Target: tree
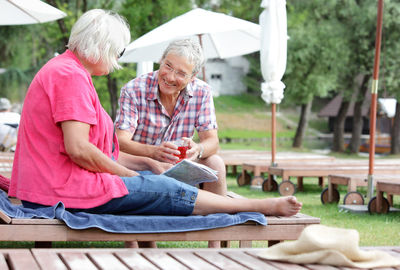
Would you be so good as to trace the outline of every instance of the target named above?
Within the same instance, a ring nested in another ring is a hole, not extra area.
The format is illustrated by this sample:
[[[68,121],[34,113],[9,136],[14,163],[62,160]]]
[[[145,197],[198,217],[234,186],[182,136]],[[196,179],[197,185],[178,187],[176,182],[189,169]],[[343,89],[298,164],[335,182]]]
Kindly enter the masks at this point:
[[[296,1],[288,3],[288,56],[286,73],[283,80],[286,85],[284,104],[293,104],[301,106],[301,112],[298,125],[293,143],[293,147],[301,147],[308,121],[308,117],[314,96],[322,97],[327,96],[330,91],[335,91],[339,86],[340,80],[339,74],[343,67],[343,64],[349,56],[349,52],[345,49],[347,44],[341,39],[345,30],[338,22],[336,17],[331,14],[335,7],[337,1],[331,0],[322,2],[310,1]]]
[[[348,50],[353,52],[346,65],[347,73],[349,79],[343,81],[343,89],[355,93],[355,100],[352,137],[349,146],[349,151],[353,153],[358,153],[361,140],[362,122],[361,112],[364,101],[369,89],[369,85],[371,81],[374,61],[377,8],[377,2],[373,0],[357,1],[351,0],[338,1],[337,14],[339,21],[346,25],[347,33],[345,36],[348,41]],[[387,93],[395,95],[399,88],[399,83],[392,79],[398,75],[398,69],[400,62],[394,55],[398,54],[399,48],[398,44],[400,23],[398,22],[399,10],[399,1],[385,1],[383,32],[388,34],[384,34],[382,39],[383,49],[383,55],[393,55],[393,59],[384,59],[385,66],[384,70],[384,74],[381,78],[385,86],[391,89]],[[340,137],[339,134],[334,133],[334,137]]]

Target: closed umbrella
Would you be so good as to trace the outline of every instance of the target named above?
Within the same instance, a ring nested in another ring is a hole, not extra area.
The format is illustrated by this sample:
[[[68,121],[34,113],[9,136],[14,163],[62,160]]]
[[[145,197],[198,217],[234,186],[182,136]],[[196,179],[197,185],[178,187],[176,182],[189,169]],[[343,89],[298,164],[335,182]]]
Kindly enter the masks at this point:
[[[60,10],[49,5],[39,0],[0,0],[0,25],[19,25],[28,24],[43,23],[51,21],[57,20],[66,16],[66,14]]]
[[[207,59],[214,58],[227,58],[251,53],[260,50],[260,25],[224,14],[205,10],[200,8],[196,8],[165,23],[137,39],[127,46],[125,53],[120,59],[120,62],[136,62],[147,61],[158,62],[161,58],[163,52],[170,42],[177,39],[188,38],[199,40],[203,48],[204,54]]]
[[[276,166],[275,162],[276,146],[276,104],[279,104],[284,97],[283,92],[285,86],[281,80],[284,74],[286,68],[287,52],[287,29],[286,6],[286,0],[263,0],[261,5],[264,9],[259,18],[260,24],[262,31],[261,38],[260,59],[262,74],[264,81],[261,85],[263,99],[267,104],[271,104],[271,165]]]

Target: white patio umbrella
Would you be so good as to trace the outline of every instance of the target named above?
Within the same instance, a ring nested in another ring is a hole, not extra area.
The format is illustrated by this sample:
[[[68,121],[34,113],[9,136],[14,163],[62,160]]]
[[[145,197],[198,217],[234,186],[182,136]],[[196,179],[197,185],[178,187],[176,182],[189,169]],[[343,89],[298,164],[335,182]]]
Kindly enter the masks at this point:
[[[272,134],[271,145],[271,165],[276,166],[275,162],[276,146],[276,104],[279,104],[283,98],[283,90],[285,86],[281,80],[284,74],[286,68],[287,50],[287,29],[286,6],[286,0],[263,0],[261,5],[264,9],[260,16],[259,20],[262,31],[261,38],[260,58],[262,74],[264,81],[261,85],[263,99],[266,103],[271,104],[271,130]],[[268,183],[269,189],[271,188],[270,183]]]
[[[66,14],[60,10],[49,5],[39,0],[0,0],[0,25],[17,25],[28,24],[43,23],[51,21],[57,20],[66,16]]]
[[[206,58],[227,58],[251,53],[260,50],[260,25],[224,14],[198,8],[190,11],[171,20],[147,33],[128,45],[124,54],[120,59],[120,62],[136,62],[147,61],[158,62],[161,58],[163,52],[171,41],[177,39],[186,38],[199,39],[203,49]]]

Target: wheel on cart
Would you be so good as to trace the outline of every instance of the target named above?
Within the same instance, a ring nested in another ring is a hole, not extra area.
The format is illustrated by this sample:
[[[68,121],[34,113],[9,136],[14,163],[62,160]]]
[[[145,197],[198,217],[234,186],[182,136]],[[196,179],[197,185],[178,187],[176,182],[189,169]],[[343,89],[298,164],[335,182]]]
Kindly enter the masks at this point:
[[[374,197],[369,201],[368,206],[368,210],[370,214],[374,213],[378,213],[377,209],[377,205],[376,204],[377,199],[378,198]],[[382,200],[381,210],[379,213],[385,214],[389,212],[390,207],[389,203],[387,199],[383,197]]]
[[[251,175],[247,173],[246,172],[243,176],[243,173],[239,173],[237,176],[237,182],[238,186],[240,186],[249,185],[251,181]]]
[[[261,176],[254,176],[253,178],[252,176],[251,182],[251,186],[254,187],[261,187],[264,181],[264,178]]]
[[[333,188],[332,193],[332,200],[333,201],[329,202],[329,192],[328,188],[326,188],[321,192],[321,196],[320,196],[322,204],[333,203],[338,203],[340,199],[340,195],[339,191],[335,188]]]
[[[283,196],[287,196],[294,195],[296,192],[296,188],[294,184],[291,181],[287,180],[283,180],[279,185],[278,190],[280,195]]]
[[[268,178],[264,180],[262,184],[262,189],[264,192],[271,191],[276,191],[278,189],[278,185],[276,181],[277,180],[271,179],[271,189],[268,189],[268,181],[270,181],[270,179]]]
[[[354,191],[352,192],[348,192],[345,196],[343,202],[346,205],[364,205],[364,200],[363,195],[359,192]]]

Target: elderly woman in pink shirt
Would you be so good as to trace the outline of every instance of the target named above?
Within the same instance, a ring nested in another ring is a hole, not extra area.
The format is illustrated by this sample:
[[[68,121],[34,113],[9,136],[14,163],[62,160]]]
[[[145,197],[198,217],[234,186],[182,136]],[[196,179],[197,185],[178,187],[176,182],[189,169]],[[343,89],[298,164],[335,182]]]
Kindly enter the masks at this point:
[[[232,213],[244,211],[254,211],[274,215],[293,215],[300,211],[302,204],[293,197],[259,199],[232,199],[205,191],[159,174],[171,165],[143,157],[136,157],[119,151],[119,145],[113,130],[113,122],[101,105],[92,81],[91,76],[106,75],[119,66],[117,62],[130,40],[129,28],[125,20],[117,14],[107,11],[96,9],[84,13],[72,28],[67,50],[44,65],[33,79],[26,96],[22,113],[14,161],[9,195],[21,199],[26,207],[37,207],[53,205],[61,201],[68,209],[77,209],[93,213],[178,215],[205,214],[221,212]],[[153,175],[140,175],[138,171],[152,170]]]

